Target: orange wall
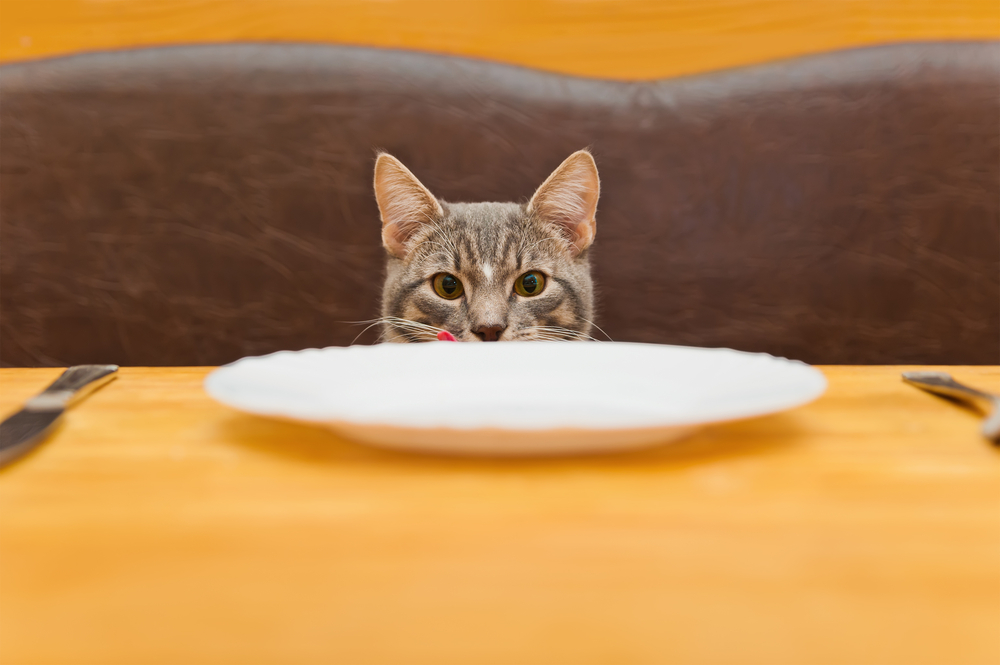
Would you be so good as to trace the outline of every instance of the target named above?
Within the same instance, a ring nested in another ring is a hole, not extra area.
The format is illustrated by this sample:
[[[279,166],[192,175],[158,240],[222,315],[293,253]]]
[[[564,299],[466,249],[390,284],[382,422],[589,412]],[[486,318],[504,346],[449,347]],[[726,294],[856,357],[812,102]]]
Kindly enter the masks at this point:
[[[245,41],[284,41],[352,44],[405,48],[478,57],[575,74],[626,79],[645,79],[685,74],[869,44],[928,39],[1000,39],[1000,0],[0,0],[0,61],[13,61],[86,51],[169,44]]]

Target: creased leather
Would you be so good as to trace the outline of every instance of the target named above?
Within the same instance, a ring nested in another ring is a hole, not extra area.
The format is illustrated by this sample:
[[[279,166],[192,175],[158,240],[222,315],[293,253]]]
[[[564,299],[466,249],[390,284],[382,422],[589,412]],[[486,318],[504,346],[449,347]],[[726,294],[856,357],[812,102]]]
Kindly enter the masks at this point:
[[[1000,363],[1000,44],[944,43],[868,48],[653,83],[587,80],[460,58],[349,47],[271,44],[179,47],[96,54],[3,66],[0,78],[0,364],[14,366],[114,363],[125,365],[209,365],[281,349],[349,344],[376,314],[384,260],[371,177],[376,147],[388,150],[403,160],[432,191],[446,200],[524,200],[565,155],[589,145],[603,176],[597,238],[592,254],[599,293],[599,325],[615,340],[732,347],[825,363]]]

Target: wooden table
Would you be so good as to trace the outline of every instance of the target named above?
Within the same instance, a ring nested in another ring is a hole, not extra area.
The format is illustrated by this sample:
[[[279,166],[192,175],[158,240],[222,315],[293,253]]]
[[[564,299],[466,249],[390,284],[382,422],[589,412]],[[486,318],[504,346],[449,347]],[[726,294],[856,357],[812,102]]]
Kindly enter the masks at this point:
[[[1000,662],[1000,452],[978,436],[975,415],[902,384],[899,367],[826,367],[830,391],[813,405],[778,415],[712,428],[684,442],[636,454],[562,460],[496,461],[431,458],[377,451],[340,440],[321,430],[246,416],[213,403],[200,389],[207,368],[129,369],[70,413],[60,431],[38,451],[0,473],[0,659],[4,664],[391,663],[606,663],[983,664]],[[0,408],[5,414],[56,377],[58,369],[0,369]],[[952,374],[982,387],[1000,390],[1000,367],[955,367]]]

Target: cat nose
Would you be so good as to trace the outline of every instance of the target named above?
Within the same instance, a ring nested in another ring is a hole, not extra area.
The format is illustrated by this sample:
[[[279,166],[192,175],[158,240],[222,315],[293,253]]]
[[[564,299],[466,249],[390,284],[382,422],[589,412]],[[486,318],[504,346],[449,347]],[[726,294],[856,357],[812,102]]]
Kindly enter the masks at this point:
[[[491,325],[489,326],[480,326],[472,330],[482,341],[491,342],[498,341],[500,336],[507,327],[503,325]]]

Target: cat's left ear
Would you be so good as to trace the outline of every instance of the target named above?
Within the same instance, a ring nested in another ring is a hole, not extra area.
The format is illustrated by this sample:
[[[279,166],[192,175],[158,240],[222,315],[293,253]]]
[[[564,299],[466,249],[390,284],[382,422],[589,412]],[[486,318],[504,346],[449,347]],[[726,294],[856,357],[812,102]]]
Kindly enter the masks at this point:
[[[588,150],[580,150],[571,155],[548,177],[531,198],[527,209],[529,213],[559,226],[570,244],[570,251],[575,257],[591,246],[596,234],[595,214],[600,191],[599,177],[594,160]]]
[[[421,225],[438,219],[444,214],[441,205],[429,190],[397,159],[387,153],[380,153],[376,161],[374,179],[374,189],[382,221],[382,237],[384,246],[389,253],[398,258],[405,258],[410,240]]]

